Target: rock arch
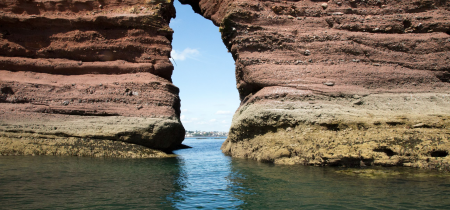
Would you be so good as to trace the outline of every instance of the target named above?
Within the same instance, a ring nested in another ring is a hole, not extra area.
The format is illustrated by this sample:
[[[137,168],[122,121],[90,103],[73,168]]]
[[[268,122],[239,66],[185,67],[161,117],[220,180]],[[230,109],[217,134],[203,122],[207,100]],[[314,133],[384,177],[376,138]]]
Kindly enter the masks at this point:
[[[450,117],[449,52],[450,4],[446,1],[341,1],[193,0],[179,0],[184,4],[190,4],[194,11],[213,21],[220,29],[224,43],[235,59],[237,84],[242,103],[234,117],[229,137],[221,149],[232,156],[282,164],[333,165],[396,165],[448,169],[448,162]],[[175,15],[172,1],[89,1],[65,3],[49,1],[27,2],[12,1],[2,5],[0,30],[1,34],[0,70],[2,91],[1,101],[2,135],[18,137],[19,133],[34,133],[29,138],[48,135],[84,139],[109,139],[141,144],[160,149],[170,150],[180,145],[185,132],[179,120],[179,105],[178,90],[171,82],[172,64],[168,61],[172,31],[168,26],[169,19]],[[100,120],[97,115],[118,115],[110,117],[121,124]],[[46,128],[37,128],[39,123],[16,123],[29,122],[30,118],[43,121]],[[76,130],[67,125],[76,123],[89,129]],[[86,126],[86,120],[91,120],[95,126]],[[171,138],[160,138],[169,134]]]

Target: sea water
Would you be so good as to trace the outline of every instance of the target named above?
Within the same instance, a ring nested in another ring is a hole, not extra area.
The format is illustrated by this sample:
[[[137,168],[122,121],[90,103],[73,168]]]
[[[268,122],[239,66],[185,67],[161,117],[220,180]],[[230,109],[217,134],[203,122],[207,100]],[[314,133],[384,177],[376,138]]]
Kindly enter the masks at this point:
[[[405,168],[374,168],[382,172],[371,175],[360,176],[358,171],[347,173],[348,169],[331,167],[295,166],[282,166],[228,157],[221,153],[220,147],[224,139],[186,139],[184,143],[194,148],[175,151],[177,158],[155,159],[128,159],[38,156],[0,156],[0,209],[450,209],[450,175],[443,173]]]

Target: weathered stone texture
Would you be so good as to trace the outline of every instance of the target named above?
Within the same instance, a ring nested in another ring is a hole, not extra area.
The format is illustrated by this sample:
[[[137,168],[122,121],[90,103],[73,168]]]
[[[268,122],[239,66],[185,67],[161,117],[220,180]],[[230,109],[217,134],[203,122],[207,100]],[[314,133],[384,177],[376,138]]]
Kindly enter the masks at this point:
[[[169,60],[173,30],[168,25],[171,18],[176,17],[172,1],[164,1],[148,0],[144,1],[128,0],[123,1],[103,0],[72,1],[36,0],[26,1],[9,0],[0,2],[0,84],[1,88],[0,105],[0,128],[3,138],[11,133],[36,133],[33,138],[40,139],[39,135],[47,135],[83,138],[115,140],[143,145],[154,149],[171,150],[180,146],[184,136],[184,129],[179,119],[180,109],[179,89],[171,83],[173,67]]]
[[[179,0],[183,3],[191,4],[194,10],[214,22],[222,33],[222,39],[236,61],[236,80],[242,103],[235,115],[229,136],[221,150],[233,156],[286,164],[339,165],[398,165],[449,169],[450,135],[450,22],[450,2],[434,0],[379,1],[337,0],[324,1],[302,0],[277,1],[261,0]]]

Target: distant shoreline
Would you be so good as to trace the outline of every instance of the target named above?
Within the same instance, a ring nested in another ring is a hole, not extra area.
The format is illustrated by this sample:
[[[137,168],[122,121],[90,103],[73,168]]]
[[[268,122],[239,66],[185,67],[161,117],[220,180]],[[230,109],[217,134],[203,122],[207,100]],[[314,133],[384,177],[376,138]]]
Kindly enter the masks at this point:
[[[218,139],[225,139],[228,137],[226,136],[202,136],[196,137],[190,136],[192,137],[185,137],[186,140],[186,138],[195,139],[211,139],[209,138]]]

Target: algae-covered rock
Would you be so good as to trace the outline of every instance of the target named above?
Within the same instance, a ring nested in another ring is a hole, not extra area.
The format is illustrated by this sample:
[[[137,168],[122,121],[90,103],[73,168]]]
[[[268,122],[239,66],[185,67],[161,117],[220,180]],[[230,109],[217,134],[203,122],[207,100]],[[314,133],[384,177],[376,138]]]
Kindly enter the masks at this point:
[[[450,94],[431,94],[436,97],[435,101],[429,101],[430,94],[416,94],[417,102],[411,105],[403,98],[407,95],[393,94],[374,94],[363,97],[366,103],[355,107],[351,102],[352,98],[335,98],[310,94],[300,99],[280,101],[276,100],[256,100],[241,107],[234,116],[229,135],[222,147],[223,152],[234,157],[248,158],[266,162],[272,162],[278,164],[299,164],[323,166],[344,166],[349,167],[372,166],[401,166],[438,169],[448,171],[450,160],[450,111],[447,107],[450,102]],[[395,110],[383,109],[387,100]],[[430,126],[414,126],[418,124],[426,124]],[[423,110],[418,113],[409,110]]]

